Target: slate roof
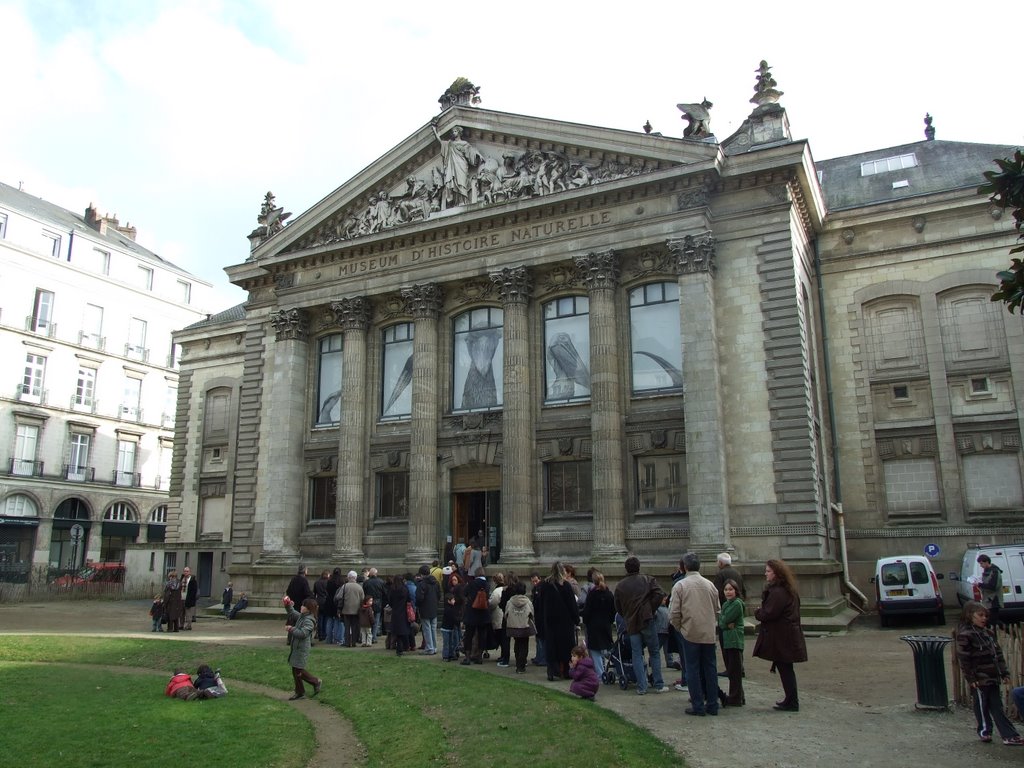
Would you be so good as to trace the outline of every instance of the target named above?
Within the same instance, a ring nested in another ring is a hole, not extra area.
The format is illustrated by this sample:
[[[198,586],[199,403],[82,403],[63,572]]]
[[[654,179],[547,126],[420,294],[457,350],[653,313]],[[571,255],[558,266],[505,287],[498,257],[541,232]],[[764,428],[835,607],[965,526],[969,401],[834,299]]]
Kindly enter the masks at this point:
[[[191,330],[209,326],[217,325],[222,323],[226,324],[245,319],[245,303],[243,302],[218,313],[212,314],[203,320],[197,322],[187,326],[182,330]]]
[[[175,270],[186,275],[190,273],[133,241],[112,227],[107,227],[107,234],[101,234],[87,224],[83,215],[74,213],[59,206],[0,182],[0,206],[25,214],[59,230],[85,234],[98,241],[108,243],[141,258]]]
[[[864,152],[816,162],[828,209],[834,211],[875,204],[939,192],[979,187],[984,181],[982,173],[987,170],[995,170],[994,157],[1011,157],[1016,148],[1012,146],[936,140],[918,142]],[[861,176],[861,163],[897,156],[914,153],[918,166]],[[907,181],[908,185],[893,188],[893,182]]]

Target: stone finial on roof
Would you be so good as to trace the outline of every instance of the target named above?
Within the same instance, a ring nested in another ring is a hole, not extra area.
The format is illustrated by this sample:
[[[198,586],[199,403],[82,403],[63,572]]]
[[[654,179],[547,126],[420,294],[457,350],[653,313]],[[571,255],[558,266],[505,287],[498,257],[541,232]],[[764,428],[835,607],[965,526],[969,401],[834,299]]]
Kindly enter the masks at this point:
[[[477,106],[481,101],[479,94],[480,88],[464,77],[458,77],[448,88],[438,100],[441,106],[442,112],[454,106]]]
[[[927,141],[933,141],[935,137],[935,129],[932,124],[933,118],[930,113],[926,113],[924,120],[926,127],[924,131]]]
[[[266,194],[257,219],[259,226],[251,232],[248,238],[251,244],[251,250],[255,250],[260,245],[274,235],[284,229],[284,222],[291,216],[291,212],[284,212],[283,207],[277,207],[274,195],[269,190]]]
[[[683,103],[677,104],[677,108],[682,112],[681,119],[687,120],[688,124],[683,133],[683,138],[704,139],[713,135],[710,129],[710,110],[714,105],[704,97],[701,103]]]
[[[759,67],[755,72],[757,76],[755,86],[754,95],[749,101],[758,106],[769,104],[777,103],[783,93],[775,88],[778,84],[774,78],[770,73],[770,68],[765,59],[761,61]]]

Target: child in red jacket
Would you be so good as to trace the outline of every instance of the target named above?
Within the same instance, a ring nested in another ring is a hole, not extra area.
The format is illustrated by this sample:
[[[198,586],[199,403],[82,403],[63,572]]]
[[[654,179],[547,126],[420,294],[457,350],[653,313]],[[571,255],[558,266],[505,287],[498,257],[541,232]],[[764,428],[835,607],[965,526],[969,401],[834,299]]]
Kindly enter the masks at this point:
[[[187,701],[191,701],[199,698],[199,692],[195,687],[189,674],[179,668],[174,670],[174,674],[165,688],[165,695],[171,697]]]

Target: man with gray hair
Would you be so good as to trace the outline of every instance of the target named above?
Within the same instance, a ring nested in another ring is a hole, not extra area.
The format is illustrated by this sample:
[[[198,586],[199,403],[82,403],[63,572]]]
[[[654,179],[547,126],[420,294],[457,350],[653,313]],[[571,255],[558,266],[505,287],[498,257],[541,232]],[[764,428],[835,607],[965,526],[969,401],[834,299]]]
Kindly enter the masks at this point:
[[[687,685],[692,705],[685,710],[686,714],[700,716],[718,714],[719,702],[715,647],[718,614],[720,610],[718,592],[714,584],[699,573],[700,561],[697,553],[687,552],[679,563],[686,576],[677,581],[672,590],[669,608],[670,622],[682,635]]]
[[[720,603],[724,605],[725,601],[724,588],[727,581],[732,580],[739,586],[738,597],[746,604],[746,593],[743,578],[739,571],[732,564],[732,558],[729,553],[724,552],[717,555],[717,563],[718,569],[712,579],[718,591]],[[723,660],[725,656],[724,642],[721,628],[717,629],[719,647],[722,648]],[[724,677],[727,673],[723,672],[719,675]],[[742,669],[742,654],[740,660]]]

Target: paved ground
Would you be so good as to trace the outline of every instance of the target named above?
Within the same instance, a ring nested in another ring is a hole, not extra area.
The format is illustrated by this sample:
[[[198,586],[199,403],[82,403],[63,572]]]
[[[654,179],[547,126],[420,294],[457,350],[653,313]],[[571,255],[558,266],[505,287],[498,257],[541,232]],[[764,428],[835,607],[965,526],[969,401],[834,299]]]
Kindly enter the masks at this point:
[[[782,690],[765,662],[751,658],[747,648],[746,708],[724,710],[719,717],[685,717],[686,695],[678,692],[638,697],[632,689],[622,692],[615,686],[604,686],[596,702],[647,728],[674,747],[692,768],[789,768],[897,765],[908,768],[944,768],[982,759],[987,766],[1024,765],[1024,749],[979,743],[973,733],[973,716],[964,710],[939,713],[915,711],[916,691],[911,651],[899,638],[905,634],[947,634],[949,629],[907,626],[882,631],[871,617],[860,620],[846,633],[808,639],[809,662],[797,667],[802,709],[799,714],[779,713],[770,708]],[[150,635],[146,602],[76,602],[33,605],[0,604],[0,632]],[[194,631],[170,636],[183,641],[202,639],[229,643],[274,644],[281,642],[281,620],[272,618],[229,621],[217,618],[202,619]],[[307,701],[302,709],[318,726],[318,738],[331,739],[330,718],[319,716],[323,707]],[[534,668],[519,679],[554,689],[567,689],[565,682],[548,683],[542,670]],[[313,653],[384,653],[383,648],[347,650],[318,646]],[[487,662],[474,670],[490,674],[510,674]],[[349,736],[342,751],[334,744],[335,755],[356,747]],[[416,663],[441,663],[438,657],[416,657]]]

